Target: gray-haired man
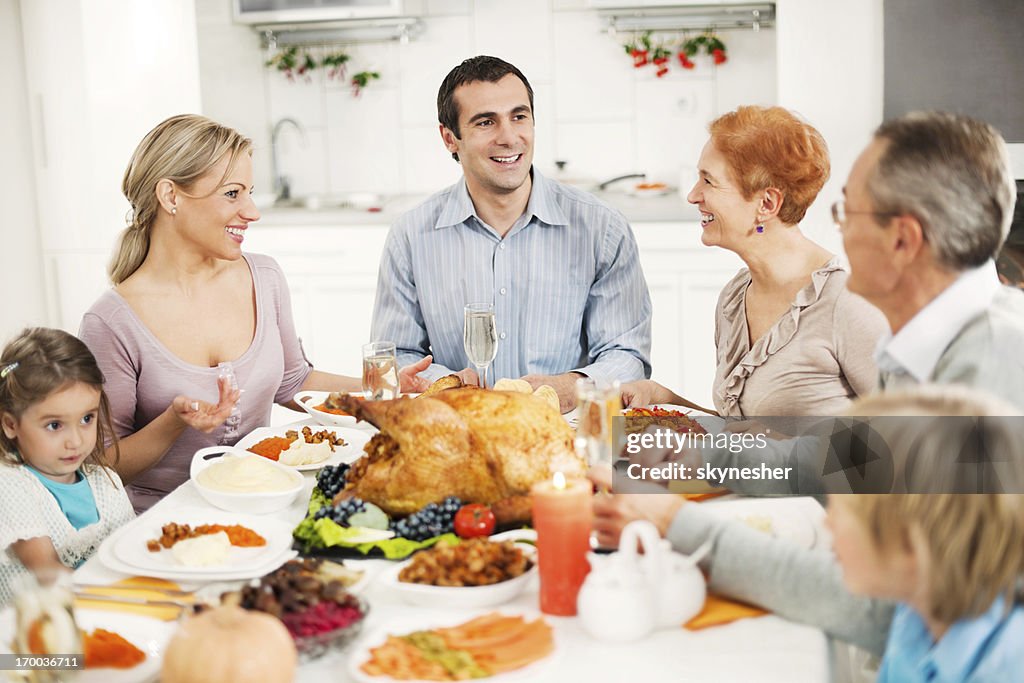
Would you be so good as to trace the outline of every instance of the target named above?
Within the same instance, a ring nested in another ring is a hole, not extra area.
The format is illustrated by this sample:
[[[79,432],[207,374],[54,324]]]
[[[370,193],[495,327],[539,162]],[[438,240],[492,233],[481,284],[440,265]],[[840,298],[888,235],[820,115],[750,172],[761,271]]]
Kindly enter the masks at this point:
[[[926,382],[969,385],[996,395],[1024,410],[1024,399],[1024,293],[999,284],[994,260],[1007,235],[1013,214],[1016,192],[1005,142],[995,129],[980,121],[946,112],[912,113],[884,123],[852,167],[844,192],[844,200],[833,205],[833,215],[841,230],[852,273],[846,285],[883,311],[893,332],[880,341],[877,355],[882,390]]]

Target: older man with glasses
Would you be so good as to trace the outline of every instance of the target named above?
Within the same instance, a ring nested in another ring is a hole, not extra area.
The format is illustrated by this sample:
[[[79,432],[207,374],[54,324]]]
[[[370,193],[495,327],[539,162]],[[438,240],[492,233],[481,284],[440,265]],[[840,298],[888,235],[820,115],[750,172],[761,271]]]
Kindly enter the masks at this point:
[[[1000,284],[994,260],[1008,232],[1013,214],[1016,192],[1005,142],[993,127],[965,116],[934,112],[909,114],[882,124],[853,166],[844,189],[844,199],[832,205],[833,218],[841,230],[852,273],[846,286],[879,308],[887,318],[892,332],[881,339],[876,353],[882,390],[928,382],[968,385],[988,391],[1024,409],[1024,361],[1019,354],[1024,345],[1024,293]]]

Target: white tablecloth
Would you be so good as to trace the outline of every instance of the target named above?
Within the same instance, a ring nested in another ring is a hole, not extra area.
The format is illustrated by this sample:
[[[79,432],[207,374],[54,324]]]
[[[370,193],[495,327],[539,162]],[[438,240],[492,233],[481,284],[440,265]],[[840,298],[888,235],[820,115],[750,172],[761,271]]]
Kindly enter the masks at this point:
[[[554,628],[557,648],[553,661],[531,680],[552,682],[578,680],[594,683],[641,682],[645,683],[701,681],[815,683],[829,680],[827,642],[821,631],[773,616],[764,616],[695,632],[680,628],[659,631],[641,641],[627,644],[610,644],[589,639],[575,618],[545,617]],[[372,582],[363,595],[370,605],[364,633],[416,615],[430,616],[434,611],[408,605]],[[344,682],[353,680],[346,671],[348,658],[359,642],[342,652],[333,652],[316,661],[301,666],[296,680],[302,683],[328,681]],[[784,513],[806,518],[818,528],[824,511],[810,498],[774,498],[770,499],[742,499],[743,515],[749,514],[751,504],[768,514]],[[144,514],[187,506],[210,507],[188,481]],[[94,556],[75,572],[76,583],[107,584],[126,577],[107,568]],[[537,585],[533,585],[505,608],[539,611]],[[297,524],[305,515],[309,495],[302,495],[290,508],[274,515]],[[374,574],[391,564],[384,560],[357,560],[352,562]],[[726,513],[732,500],[702,502]],[[311,491],[315,478],[307,473],[307,488]],[[816,543],[822,543],[823,536],[818,533]]]

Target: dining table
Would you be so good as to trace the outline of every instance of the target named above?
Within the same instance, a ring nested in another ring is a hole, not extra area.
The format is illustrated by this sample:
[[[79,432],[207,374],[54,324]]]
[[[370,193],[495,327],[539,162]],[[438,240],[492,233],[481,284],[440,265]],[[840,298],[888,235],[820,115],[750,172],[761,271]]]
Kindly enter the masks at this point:
[[[587,634],[577,617],[543,616],[554,630],[555,652],[540,666],[533,667],[527,681],[646,682],[720,681],[814,683],[830,680],[829,643],[821,630],[769,614],[696,630],[680,626],[658,630],[634,642],[596,641]],[[301,683],[327,681],[356,681],[349,668],[353,653],[361,651],[361,638],[381,629],[397,628],[404,622],[450,624],[464,615],[467,620],[485,610],[461,610],[455,607],[431,608],[410,605],[388,588],[387,581],[374,581],[394,565],[386,559],[344,559],[345,564],[367,572],[369,580],[360,595],[370,606],[359,637],[342,649],[333,649],[315,660],[300,662],[295,680]],[[728,516],[757,514],[794,522],[803,537],[798,541],[811,546],[815,552],[830,552],[828,535],[823,526],[824,511],[819,503],[810,497],[752,498],[728,495],[698,503]],[[140,516],[158,517],[183,508],[216,509],[200,495],[192,482],[188,480]],[[73,572],[75,584],[111,584],[129,576],[106,567],[97,553]],[[290,524],[297,524],[306,516],[309,496],[316,482],[315,472],[305,472],[305,489],[289,507],[271,515]],[[523,592],[500,610],[540,616],[537,577],[533,577]],[[310,418],[287,425],[290,429],[319,424]],[[203,583],[184,584],[183,589],[202,589]]]

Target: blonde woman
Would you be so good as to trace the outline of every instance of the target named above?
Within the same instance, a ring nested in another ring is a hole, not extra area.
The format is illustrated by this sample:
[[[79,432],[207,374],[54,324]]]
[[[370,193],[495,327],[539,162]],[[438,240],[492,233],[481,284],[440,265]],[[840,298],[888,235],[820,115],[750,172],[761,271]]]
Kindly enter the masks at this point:
[[[715,314],[717,366],[712,392],[716,412],[729,417],[834,415],[846,409],[852,399],[874,390],[878,379],[872,355],[877,341],[888,328],[881,312],[844,287],[848,276],[836,256],[802,234],[799,223],[829,177],[830,165],[826,142],[815,128],[782,107],[743,106],[714,120],[709,126],[710,136],[698,161],[699,178],[686,198],[702,212],[702,244],[734,251],[746,265],[721,291]],[[623,385],[623,399],[629,406],[670,403],[701,409],[671,390],[649,379]]]
[[[246,231],[261,217],[251,198],[253,187],[252,141],[235,131],[198,115],[180,115],[165,120],[146,135],[131,158],[121,187],[133,210],[131,223],[123,233],[109,270],[114,287],[103,294],[83,318],[79,336],[90,346],[106,378],[114,427],[121,440],[119,470],[137,511],[143,511],[187,479],[190,459],[198,447],[232,444],[253,429],[268,424],[272,403],[293,407],[292,398],[299,390],[359,390],[361,381],[314,370],[304,354],[293,325],[288,287],[279,265],[270,257],[242,252]],[[403,390],[422,390],[427,383],[414,375],[430,364],[429,360],[402,370]]]

